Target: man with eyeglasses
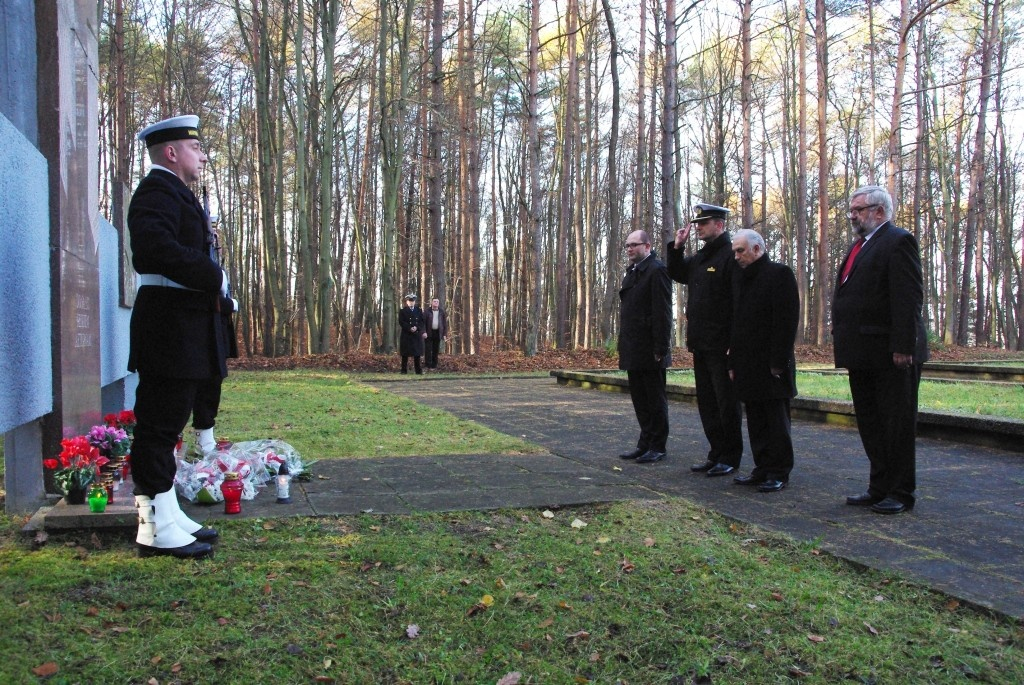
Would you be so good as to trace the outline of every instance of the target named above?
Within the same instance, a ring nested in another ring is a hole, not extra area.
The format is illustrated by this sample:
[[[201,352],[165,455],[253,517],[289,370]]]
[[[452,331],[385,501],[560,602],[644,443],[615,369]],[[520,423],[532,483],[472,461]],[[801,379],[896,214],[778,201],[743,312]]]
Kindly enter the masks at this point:
[[[703,429],[710,446],[706,461],[690,467],[692,471],[712,477],[724,476],[734,472],[739,467],[743,451],[741,406],[729,375],[727,355],[732,327],[733,291],[738,271],[733,255],[730,234],[725,230],[729,210],[723,207],[701,203],[696,205],[690,224],[677,231],[674,242],[667,245],[667,268],[671,279],[687,285],[687,347],[692,352],[698,409]],[[685,256],[685,245],[693,226],[704,245],[692,255]]]
[[[914,235],[892,224],[893,200],[885,188],[873,184],[859,188],[852,194],[847,217],[858,236],[839,268],[832,305],[832,330],[836,368],[847,368],[858,428],[871,468],[866,493],[847,497],[847,505],[866,506],[880,514],[896,514],[914,508],[916,483],[915,450],[919,384],[922,364],[929,358],[923,315],[923,281],[919,247]]]
[[[619,368],[627,371],[631,399],[640,429],[640,435],[634,450],[619,455],[621,459],[643,464],[661,461],[666,455],[666,443],[669,431],[666,385],[666,369],[671,365],[670,342],[672,323],[672,285],[665,266],[652,251],[650,239],[646,231],[639,230],[630,234],[624,247],[630,264],[624,277],[620,291]]]

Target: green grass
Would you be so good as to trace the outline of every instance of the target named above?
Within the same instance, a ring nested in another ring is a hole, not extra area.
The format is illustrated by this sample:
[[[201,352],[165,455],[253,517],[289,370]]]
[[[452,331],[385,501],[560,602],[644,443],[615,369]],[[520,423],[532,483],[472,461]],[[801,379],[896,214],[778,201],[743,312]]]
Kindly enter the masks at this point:
[[[0,619],[6,626],[0,682],[35,682],[30,670],[51,661],[60,669],[50,683],[160,682],[205,683],[312,682],[321,675],[339,683],[494,683],[507,672],[520,671],[524,683],[689,683],[693,676],[711,676],[715,683],[795,682],[828,683],[841,681],[891,683],[1023,682],[1022,628],[975,611],[887,574],[859,571],[817,552],[813,544],[797,545],[678,501],[638,502],[561,510],[550,520],[531,510],[410,516],[231,521],[223,524],[216,559],[199,562],[136,558],[127,540],[58,535],[34,552],[8,535],[0,550]],[[473,611],[488,594],[494,601],[487,609]],[[577,517],[589,525],[579,530],[569,524]]]
[[[304,459],[348,457],[404,456],[431,453],[438,449],[447,454],[510,454],[540,451],[538,447],[475,423],[458,420],[449,413],[355,382],[344,372],[299,370],[266,372],[232,372],[224,382],[222,407],[217,420],[216,436],[238,441],[275,437],[291,444]]]
[[[41,546],[17,534],[24,520],[0,516],[0,683],[38,683],[33,670],[52,662],[57,670],[46,683],[301,683],[402,684],[495,683],[508,672],[521,672],[521,683],[567,685],[578,683],[903,683],[1024,682],[1023,627],[951,600],[894,575],[858,569],[819,552],[815,542],[797,542],[731,521],[681,499],[563,508],[547,519],[538,509],[415,515],[232,520],[223,522],[215,559],[198,562],[136,558],[130,534],[55,533]],[[237,373],[225,389],[222,425],[237,440],[314,420],[322,425],[312,437],[293,427],[285,438],[303,453],[364,456],[366,451],[349,447],[353,435],[391,429],[383,454],[414,454],[400,434],[410,431],[440,452],[463,453],[465,439],[521,450],[524,444],[328,372]]]
[[[968,382],[942,382],[923,379],[920,386],[919,397],[919,408],[940,411],[997,416],[1024,420],[1024,386],[1017,384],[1003,384]],[[799,396],[806,398],[818,398],[851,401],[848,379],[843,375],[797,372],[797,385]],[[668,377],[669,383],[693,386],[693,371],[670,370]]]

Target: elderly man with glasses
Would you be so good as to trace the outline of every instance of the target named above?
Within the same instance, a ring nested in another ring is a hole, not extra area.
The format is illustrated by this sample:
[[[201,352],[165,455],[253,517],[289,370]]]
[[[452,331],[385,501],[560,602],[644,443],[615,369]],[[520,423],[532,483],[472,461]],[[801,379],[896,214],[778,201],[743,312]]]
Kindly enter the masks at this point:
[[[836,368],[847,368],[858,428],[870,466],[867,492],[847,497],[847,505],[868,506],[876,513],[895,514],[912,509],[915,503],[916,473],[915,455],[918,390],[922,364],[929,358],[923,314],[923,282],[919,246],[913,234],[892,224],[893,200],[885,188],[872,185],[856,189],[851,198],[847,216],[858,237],[841,263],[833,297],[832,328]]]

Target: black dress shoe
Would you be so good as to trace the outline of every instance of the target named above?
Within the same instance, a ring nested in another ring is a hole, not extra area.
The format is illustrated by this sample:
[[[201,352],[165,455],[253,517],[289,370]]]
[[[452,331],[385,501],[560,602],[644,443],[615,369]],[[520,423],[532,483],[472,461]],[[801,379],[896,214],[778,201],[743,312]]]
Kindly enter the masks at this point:
[[[212,556],[213,552],[213,548],[210,544],[203,542],[196,541],[186,545],[174,548],[162,548],[139,544],[137,544],[138,554],[139,557],[165,556],[172,556],[183,559],[198,559]]]
[[[781,490],[786,486],[786,482],[779,480],[766,480],[757,486],[758,491],[766,493],[771,492],[776,492]]]
[[[902,512],[911,510],[913,507],[893,498],[886,498],[870,506],[871,510],[877,513],[884,514],[897,514]]]
[[[202,542],[210,542],[218,538],[219,534],[215,529],[205,526],[195,532],[191,533],[196,540]]]
[[[707,471],[706,475],[709,477],[714,477],[727,475],[735,471],[735,467],[721,463],[717,463]]]
[[[846,501],[847,505],[860,506],[870,506],[882,501],[883,498],[874,496],[869,493],[863,493],[863,494],[852,496],[847,496]]]
[[[733,482],[740,485],[759,485],[765,482],[765,479],[753,476],[754,475],[739,475],[734,477]]]
[[[649,450],[636,459],[636,463],[653,463],[665,459],[666,453],[652,450]]]
[[[696,472],[705,472],[709,470],[715,466],[716,462],[709,460],[703,463],[692,465],[690,468],[691,471]]]
[[[629,452],[620,454],[618,458],[625,460],[629,460],[636,459],[640,457],[645,454],[647,450],[639,448],[637,448]]]

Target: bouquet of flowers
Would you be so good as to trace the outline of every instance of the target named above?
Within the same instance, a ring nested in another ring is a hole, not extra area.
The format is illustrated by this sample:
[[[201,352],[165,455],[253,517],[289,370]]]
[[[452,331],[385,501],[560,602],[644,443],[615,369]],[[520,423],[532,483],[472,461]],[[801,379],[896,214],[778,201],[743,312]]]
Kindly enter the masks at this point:
[[[97,478],[99,468],[109,462],[96,447],[91,444],[86,436],[79,436],[61,441],[62,449],[58,459],[44,459],[44,467],[55,471],[54,480],[65,496],[73,489],[84,489]]]
[[[92,427],[87,437],[89,444],[98,449],[101,454],[110,457],[119,457],[128,454],[131,444],[130,438],[125,430],[107,425],[98,425]]]
[[[124,410],[116,414],[111,413],[104,416],[104,421],[107,426],[121,429],[125,431],[130,439],[133,435],[133,430],[136,424],[136,418],[133,410]]]

